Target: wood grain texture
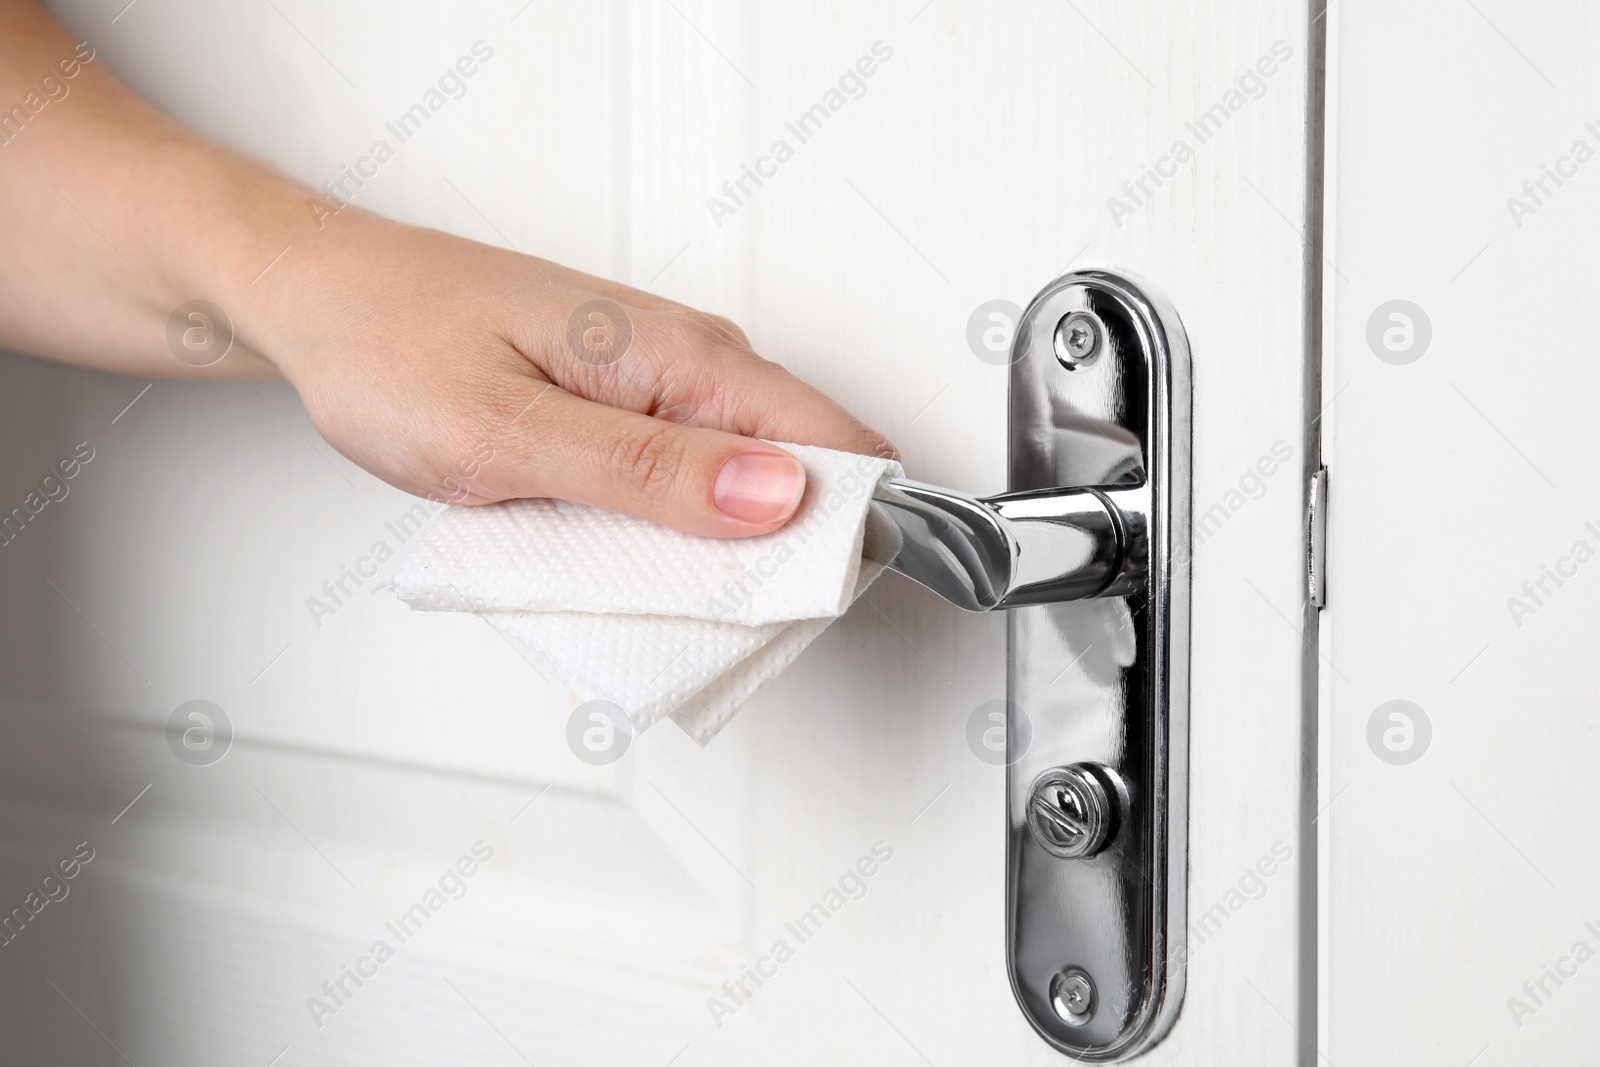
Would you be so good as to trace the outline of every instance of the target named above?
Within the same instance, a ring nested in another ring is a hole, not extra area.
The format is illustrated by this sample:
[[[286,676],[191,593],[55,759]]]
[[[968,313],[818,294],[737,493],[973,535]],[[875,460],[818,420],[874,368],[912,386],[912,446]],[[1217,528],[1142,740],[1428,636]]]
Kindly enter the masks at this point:
[[[702,752],[668,727],[646,735],[613,774],[572,760],[560,734],[573,702],[479,623],[409,614],[374,595],[313,630],[302,601],[408,502],[330,454],[285,390],[159,384],[113,428],[106,423],[143,383],[7,365],[4,374],[62,406],[59,425],[9,429],[5,488],[26,485],[33,460],[88,433],[107,448],[61,511],[55,576],[152,681],[147,686],[24,566],[0,559],[14,608],[38,619],[59,667],[31,670],[16,716],[62,762],[80,747],[93,774],[17,768],[10,821],[42,829],[25,856],[7,860],[0,888],[23,887],[57,840],[100,833],[107,856],[77,921],[63,904],[51,974],[137,1063],[263,1062],[291,1043],[285,1062],[711,1064],[1061,1063],[1024,1023],[1006,983],[1003,937],[1003,771],[973,758],[964,736],[973,709],[1004,694],[1003,620],[963,615],[889,577]],[[1143,274],[1171,295],[1195,352],[1195,514],[1208,533],[1194,564],[1190,915],[1214,915],[1206,942],[1193,947],[1184,1015],[1148,1064],[1287,1064],[1297,1057],[1300,902],[1293,868],[1251,882],[1258,860],[1301,842],[1301,557],[1305,160],[1307,20],[1298,7],[1244,2],[743,4],[727,2],[495,5],[224,5],[145,0],[110,28],[97,3],[55,5],[133,83],[182,117],[314,183],[336,172],[476,38],[497,50],[468,93],[363,191],[365,206],[590,269],[738,319],[762,352],[834,395],[897,441],[913,477],[984,493],[1003,487],[1005,374],[968,350],[968,315],[996,297],[1020,303],[1069,266],[1109,265]],[[302,1003],[372,931],[478,837],[498,851],[467,897],[319,1032]],[[894,857],[722,1028],[705,1001],[758,957],[880,840]],[[5,974],[8,1031],[28,1030],[53,1062],[94,1062],[104,1049],[42,980],[46,949]],[[225,762],[199,771],[173,761],[157,731],[177,702],[199,694],[229,707],[242,738]],[[803,144],[785,130],[880,41],[893,52]],[[794,151],[730,216],[706,206],[783,137]],[[1179,168],[1128,193],[1182,138],[1192,149]],[[1239,83],[1280,41],[1289,53],[1267,78]],[[113,828],[105,821],[152,778],[152,791]],[[1204,141],[1187,126],[1221,105]],[[249,681],[287,641],[291,650],[258,682]],[[1258,473],[1281,441],[1291,458]]]

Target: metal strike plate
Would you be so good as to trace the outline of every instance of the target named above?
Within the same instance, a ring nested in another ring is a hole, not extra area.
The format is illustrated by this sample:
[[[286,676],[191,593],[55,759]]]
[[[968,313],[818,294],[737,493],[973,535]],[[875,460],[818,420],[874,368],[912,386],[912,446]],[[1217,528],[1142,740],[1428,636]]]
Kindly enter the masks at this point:
[[[1007,951],[1011,981],[1022,1011],[1047,1043],[1087,1063],[1119,1061],[1146,1051],[1163,1037],[1177,1017],[1184,992],[1186,903],[1191,392],[1188,341],[1174,309],[1143,284],[1102,270],[1065,274],[1035,297],[1016,329],[1010,384],[1009,498],[1090,487],[1110,503],[1119,528],[1117,572],[1094,598],[1023,604],[1009,611]]]

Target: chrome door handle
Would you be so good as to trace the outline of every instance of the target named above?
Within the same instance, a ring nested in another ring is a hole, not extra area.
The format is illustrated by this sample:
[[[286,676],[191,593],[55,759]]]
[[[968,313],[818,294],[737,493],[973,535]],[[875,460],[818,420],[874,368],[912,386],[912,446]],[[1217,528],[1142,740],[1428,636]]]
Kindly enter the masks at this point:
[[[1035,297],[1016,327],[1010,371],[1009,492],[986,499],[906,480],[886,480],[875,493],[872,510],[895,527],[884,563],[968,611],[1008,609],[1007,792],[1008,797],[1007,946],[1012,986],[1024,1014],[1045,1040],[1064,1053],[1087,1062],[1119,1061],[1147,1050],[1168,1032],[1181,1006],[1186,967],[1187,753],[1190,508],[1190,369],[1187,339],[1174,309],[1141,282],[1102,270],[1063,275]]]
[[[874,494],[873,509],[896,526],[900,534],[893,556],[881,562],[967,611],[980,611],[1116,595],[1131,591],[1142,582],[1144,557],[1139,543],[1143,530],[1138,489],[1085,487],[1026,492],[982,498],[905,479],[885,479]]]

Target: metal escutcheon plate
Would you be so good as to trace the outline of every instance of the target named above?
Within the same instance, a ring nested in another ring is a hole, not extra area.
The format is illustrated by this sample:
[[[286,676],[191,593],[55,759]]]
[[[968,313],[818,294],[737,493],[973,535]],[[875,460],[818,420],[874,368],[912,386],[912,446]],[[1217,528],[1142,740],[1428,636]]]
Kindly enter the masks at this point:
[[[1110,1062],[1134,1056],[1156,1044],[1176,1020],[1184,990],[1187,823],[1187,753],[1190,502],[1190,394],[1188,342],[1174,309],[1140,282],[1100,270],[1065,274],[1036,297],[1017,328],[1010,382],[1010,492],[1086,486],[1104,488],[1128,516],[1126,573],[1099,599],[1021,607],[1009,612],[1008,686],[1013,715],[1027,715],[1031,729],[1009,728],[1009,739],[1031,738],[1025,750],[1008,750],[1007,948],[1012,985],[1024,1014],[1048,1043],[1083,1062]],[[1117,788],[1064,788],[1051,771],[1088,767]],[[1110,834],[1093,850],[1070,847],[1080,831]],[[1042,781],[1063,811],[1051,811],[1034,791]],[[1105,824],[1093,822],[1101,797],[1113,807]]]

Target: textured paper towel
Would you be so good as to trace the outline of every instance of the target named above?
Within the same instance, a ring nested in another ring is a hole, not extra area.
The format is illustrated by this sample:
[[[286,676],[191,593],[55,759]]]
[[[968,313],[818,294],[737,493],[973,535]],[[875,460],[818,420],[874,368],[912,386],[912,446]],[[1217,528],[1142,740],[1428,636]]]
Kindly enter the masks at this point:
[[[794,519],[780,531],[762,537],[727,540],[694,537],[609,511],[561,501],[523,500],[488,506],[449,508],[401,561],[393,581],[396,594],[415,609],[477,612],[519,647],[545,673],[567,684],[582,700],[609,699],[625,711],[638,732],[667,715],[704,745],[757,689],[786,668],[879,574],[897,533],[868,507],[879,480],[902,473],[893,461],[785,443],[807,469],[808,488]]]

